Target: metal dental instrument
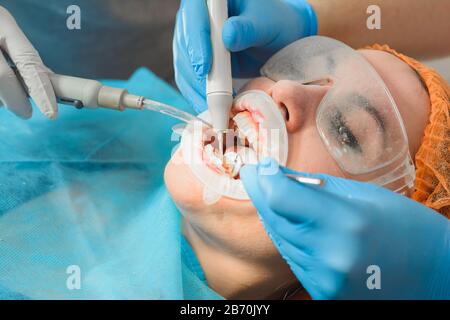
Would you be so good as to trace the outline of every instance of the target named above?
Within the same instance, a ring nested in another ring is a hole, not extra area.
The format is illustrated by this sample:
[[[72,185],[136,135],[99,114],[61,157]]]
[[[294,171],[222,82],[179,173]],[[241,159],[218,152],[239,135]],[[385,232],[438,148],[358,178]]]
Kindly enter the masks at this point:
[[[232,75],[231,68],[231,58],[230,53],[226,48],[222,39],[222,32],[224,23],[228,17],[228,5],[227,0],[207,0],[207,4],[209,13],[211,29],[211,38],[213,57],[212,66],[206,82],[206,92],[208,109],[211,115],[213,128],[217,132],[219,143],[219,149],[223,154],[223,135],[228,129],[229,125],[230,113],[233,101]]]
[[[312,178],[301,176],[303,175],[295,174],[285,174],[285,176],[299,183],[304,184],[318,186],[324,186],[325,182],[324,180],[316,178]]]

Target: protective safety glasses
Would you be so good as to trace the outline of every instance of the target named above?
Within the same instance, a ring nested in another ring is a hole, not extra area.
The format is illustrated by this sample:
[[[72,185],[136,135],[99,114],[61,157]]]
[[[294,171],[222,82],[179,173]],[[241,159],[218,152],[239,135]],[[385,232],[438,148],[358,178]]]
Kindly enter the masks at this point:
[[[306,84],[326,81],[331,87],[317,108],[316,123],[319,134],[328,151],[348,178],[371,182],[401,193],[406,193],[414,186],[415,171],[409,151],[408,140],[403,122],[394,100],[383,81],[371,65],[360,53],[340,42],[326,37],[315,36],[302,39],[285,48],[271,58],[261,70],[262,75],[274,81],[287,80],[297,81]]]

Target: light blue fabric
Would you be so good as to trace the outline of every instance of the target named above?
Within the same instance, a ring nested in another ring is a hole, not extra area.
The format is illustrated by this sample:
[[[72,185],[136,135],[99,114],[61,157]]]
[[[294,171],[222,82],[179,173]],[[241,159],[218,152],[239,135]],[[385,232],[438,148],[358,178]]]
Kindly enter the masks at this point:
[[[122,113],[106,110],[79,110],[61,105],[58,121],[48,121],[37,111],[31,121],[20,120],[0,109],[0,298],[39,299],[212,299],[221,298],[207,287],[198,262],[181,234],[179,213],[171,201],[163,181],[164,168],[177,141],[173,142],[171,128],[176,122],[151,112],[129,111]],[[129,88],[131,92],[187,109],[187,105],[177,92],[146,69],[139,69],[128,82],[104,81],[109,85]],[[79,266],[81,271],[81,290],[68,290],[66,283],[69,276],[66,271],[70,265]]]

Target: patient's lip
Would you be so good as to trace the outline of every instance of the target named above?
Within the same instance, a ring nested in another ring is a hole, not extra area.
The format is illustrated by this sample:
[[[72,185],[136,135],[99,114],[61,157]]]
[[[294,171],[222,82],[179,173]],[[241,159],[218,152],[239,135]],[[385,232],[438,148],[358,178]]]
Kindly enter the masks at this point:
[[[265,119],[266,116],[261,112],[257,106],[252,106],[247,104],[241,103],[239,104],[234,104],[232,108],[232,117],[233,117],[239,113],[243,112],[248,111],[257,122],[260,122]]]

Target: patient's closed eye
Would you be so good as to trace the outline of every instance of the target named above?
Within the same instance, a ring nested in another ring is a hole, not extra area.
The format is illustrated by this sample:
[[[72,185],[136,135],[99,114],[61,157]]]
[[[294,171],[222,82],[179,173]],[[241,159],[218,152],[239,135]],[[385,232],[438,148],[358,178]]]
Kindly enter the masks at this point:
[[[341,112],[337,111],[335,115],[331,120],[331,130],[334,134],[339,142],[346,145],[358,153],[362,153],[362,150],[357,138],[355,136],[349,127]]]

